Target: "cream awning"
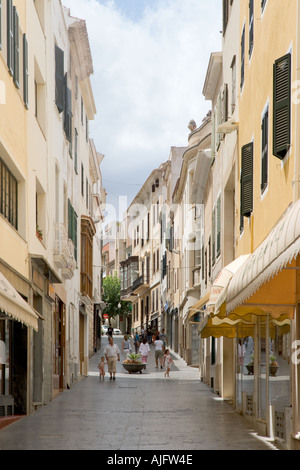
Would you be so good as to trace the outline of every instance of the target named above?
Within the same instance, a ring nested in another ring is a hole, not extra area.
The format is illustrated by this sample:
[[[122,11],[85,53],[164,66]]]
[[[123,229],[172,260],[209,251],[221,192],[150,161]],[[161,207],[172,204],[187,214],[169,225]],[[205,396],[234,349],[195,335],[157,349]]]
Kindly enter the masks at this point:
[[[9,282],[0,271],[0,311],[20,322],[24,324],[28,327],[38,331],[38,316],[30,306],[20,295],[16,290]]]
[[[190,321],[192,317],[202,310],[203,308],[207,303],[210,297],[210,291],[209,291],[198,301],[191,307],[189,308],[189,312],[187,320]]]
[[[246,261],[249,257],[249,255],[243,255],[238,258],[228,265],[221,270],[219,274],[215,280],[211,289],[210,297],[207,306],[207,312],[217,314],[221,306],[226,300],[227,292],[229,283],[233,276],[238,270]]]
[[[300,251],[300,200],[295,203],[291,204],[279,222],[264,241],[240,268],[232,278],[228,287],[226,303],[226,313],[228,314],[244,303],[251,297],[265,284],[280,272],[297,257]],[[282,293],[284,289],[282,285]]]

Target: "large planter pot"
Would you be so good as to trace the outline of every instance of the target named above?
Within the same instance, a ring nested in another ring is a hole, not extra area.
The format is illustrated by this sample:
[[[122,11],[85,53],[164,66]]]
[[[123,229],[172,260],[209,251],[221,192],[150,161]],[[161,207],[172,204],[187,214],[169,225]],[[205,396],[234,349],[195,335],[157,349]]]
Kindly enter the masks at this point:
[[[269,375],[275,377],[277,373],[278,369],[279,366],[277,365],[269,365]]]
[[[253,375],[254,373],[254,366],[253,364],[249,364],[247,365],[246,366],[246,367],[248,371],[248,375]]]
[[[135,373],[142,373],[142,370],[145,369],[145,368],[147,364],[138,364],[122,363],[123,366],[125,370],[129,372],[130,374]]]

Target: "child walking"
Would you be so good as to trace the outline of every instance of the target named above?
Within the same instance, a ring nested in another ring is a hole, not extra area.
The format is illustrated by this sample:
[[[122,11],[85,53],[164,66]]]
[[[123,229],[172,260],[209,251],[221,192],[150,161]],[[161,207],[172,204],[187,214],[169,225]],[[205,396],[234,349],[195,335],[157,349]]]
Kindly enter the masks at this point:
[[[164,358],[164,362],[166,365],[167,369],[165,373],[164,372],[164,376],[170,378],[170,370],[172,362],[174,365],[174,362],[171,357],[169,350],[168,348],[165,352]]]
[[[99,379],[101,382],[101,378],[102,376],[104,381],[105,375],[105,364],[106,366],[107,362],[105,362],[105,357],[103,356],[101,357],[101,361],[98,365],[99,373]]]

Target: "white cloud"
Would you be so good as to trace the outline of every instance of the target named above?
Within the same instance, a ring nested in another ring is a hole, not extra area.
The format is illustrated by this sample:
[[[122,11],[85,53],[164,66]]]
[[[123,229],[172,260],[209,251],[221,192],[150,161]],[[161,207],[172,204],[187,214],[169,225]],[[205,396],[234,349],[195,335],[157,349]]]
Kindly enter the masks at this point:
[[[202,90],[210,53],[221,48],[221,2],[217,0],[159,0],[154,3],[150,2],[145,15],[138,21],[134,22],[118,10],[115,2],[111,1],[104,5],[95,0],[62,0],[64,5],[71,9],[71,15],[86,19],[93,58],[94,70],[92,82],[98,114],[90,129],[98,150],[106,155],[102,166],[103,178],[112,181],[134,184],[141,184],[146,180],[152,170],[168,159],[170,146],[187,146],[188,131],[187,127],[189,120],[193,118],[199,125],[209,108],[202,95]],[[104,182],[109,196],[127,193],[130,201],[139,188],[134,186],[116,185]]]

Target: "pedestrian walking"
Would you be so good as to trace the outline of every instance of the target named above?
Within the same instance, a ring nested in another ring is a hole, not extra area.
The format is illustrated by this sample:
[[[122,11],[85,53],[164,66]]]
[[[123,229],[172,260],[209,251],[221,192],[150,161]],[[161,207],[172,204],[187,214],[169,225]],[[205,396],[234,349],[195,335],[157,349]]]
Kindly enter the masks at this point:
[[[132,349],[129,337],[126,335],[124,335],[124,337],[121,348],[121,351],[124,357],[127,358],[128,354],[130,354],[132,351]]]
[[[167,350],[166,349],[166,348],[168,341],[167,337],[165,333],[165,331],[163,328],[162,331],[160,335],[159,334],[160,340],[164,341],[163,342],[163,351]]]
[[[164,364],[166,364],[166,368],[167,368],[165,373],[164,376],[170,378],[170,371],[172,362],[174,365],[174,362],[171,357],[169,349],[168,348],[165,352],[164,359]]]
[[[138,352],[138,351],[140,343],[140,339],[138,333],[136,333],[134,337],[134,342],[136,355]]]
[[[146,338],[144,338],[139,348],[139,353],[140,353],[142,358],[142,362],[143,364],[147,364],[148,359],[148,355],[151,355],[150,348],[149,344],[148,343]]]
[[[161,369],[163,369],[162,360],[163,362],[163,342],[164,341],[160,340],[159,336],[157,336],[155,342],[154,340],[155,352],[155,356],[156,368],[158,368],[158,359],[160,362]]]
[[[112,337],[109,338],[109,343],[105,348],[105,357],[108,363],[108,371],[110,374],[110,380],[115,380],[116,368],[117,359],[119,362],[120,360],[120,352],[119,348],[114,342]]]
[[[103,382],[105,378],[105,365],[109,364],[106,362],[105,361],[105,357],[103,356],[102,355],[100,363],[98,364],[99,374],[99,379],[101,382],[101,377],[103,377]]]
[[[152,331],[150,325],[147,329],[147,339],[149,344],[153,343],[152,342]]]
[[[107,331],[108,341],[110,340],[110,339],[113,335],[113,328],[110,324]]]

